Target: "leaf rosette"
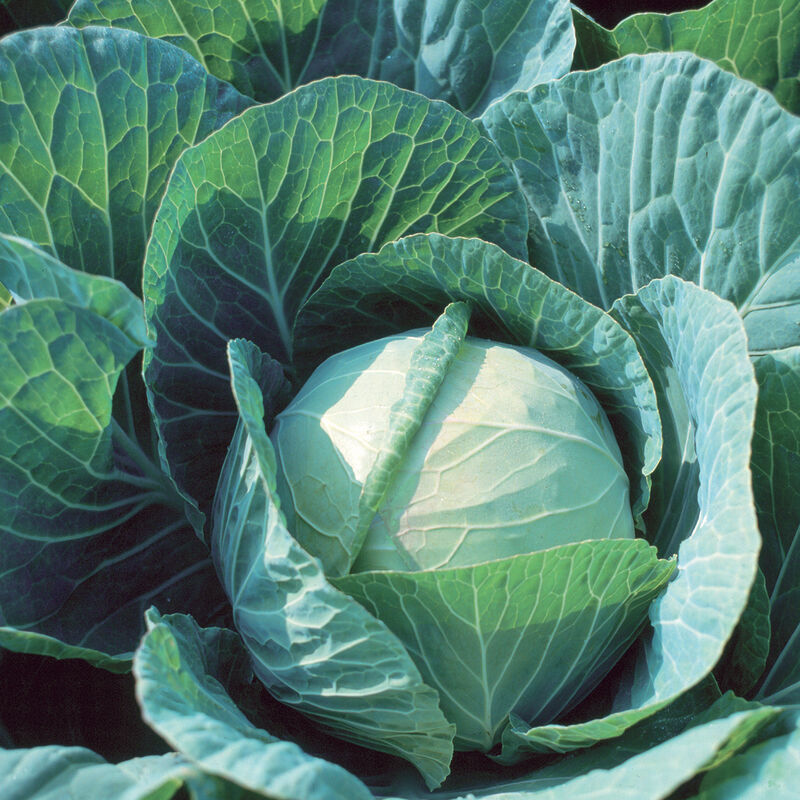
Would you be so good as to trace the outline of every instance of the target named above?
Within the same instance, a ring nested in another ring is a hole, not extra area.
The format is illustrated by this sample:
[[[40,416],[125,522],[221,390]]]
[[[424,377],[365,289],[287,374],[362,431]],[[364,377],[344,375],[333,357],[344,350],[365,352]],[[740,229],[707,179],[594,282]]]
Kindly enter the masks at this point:
[[[266,433],[261,395],[271,396],[273,382],[262,378],[263,358],[252,345],[236,344],[229,352],[240,420],[217,493],[212,529],[214,557],[257,674],[273,694],[347,739],[406,757],[434,787],[447,775],[451,749],[490,749],[500,742],[499,760],[512,763],[537,752],[567,752],[622,733],[707,677],[746,603],[756,566],[758,539],[748,479],[747,427],[752,425],[756,390],[742,323],[731,305],[675,277],[656,281],[608,315],[495,246],[479,240],[428,234],[407,237],[337,266],[301,309],[294,328],[295,358],[307,374],[331,352],[359,353],[358,343],[386,336],[403,342],[407,323],[436,322],[400,367],[399,400],[387,404],[371,458],[349,501],[316,433],[280,442],[285,418],[310,416],[318,429],[318,412],[301,402],[284,410],[273,433],[279,461]],[[421,425],[445,378],[436,375],[474,339],[465,339],[467,302],[472,308],[469,325],[482,338],[538,350],[562,364],[603,404],[620,447],[619,458],[640,524],[651,484],[660,487],[661,416],[682,414],[697,444],[686,480],[697,479],[695,512],[669,520],[670,540],[657,525],[644,532],[652,539],[577,535],[574,542],[506,558],[486,556],[502,545],[489,545],[473,563],[441,562],[441,545],[432,566],[424,560],[410,571],[385,562],[385,541],[378,544],[378,569],[361,569],[359,558]],[[626,651],[639,683],[629,685],[613,674],[600,694],[617,695],[602,711],[579,703]],[[289,465],[294,460],[321,490],[320,519],[299,504]],[[739,379],[713,399],[692,383],[693,374],[712,376],[735,363]],[[709,442],[724,434],[729,442],[743,428],[737,466],[721,470]],[[691,320],[702,325],[714,318],[714,343],[690,350],[678,332]],[[298,394],[344,396],[333,368]],[[720,539],[720,526],[734,525],[729,507],[738,501],[736,544]],[[406,686],[397,685],[389,653],[405,659]],[[403,716],[403,730],[391,716],[398,702],[427,711]],[[335,517],[346,521],[334,535],[318,522]],[[343,374],[361,375],[366,371],[355,355]],[[348,438],[346,414],[330,424]],[[694,615],[699,603],[705,609],[703,627]]]
[[[490,3],[220,3],[78,0],[63,26],[15,34],[0,41],[0,188],[0,504],[10,511],[1,523],[0,645],[125,670],[135,644],[134,672],[143,718],[180,754],[112,765],[82,749],[0,751],[11,778],[33,797],[39,779],[57,769],[78,795],[104,782],[128,796],[169,796],[182,783],[192,797],[364,798],[471,797],[667,797],[692,787],[709,798],[757,788],[760,768],[779,781],[796,772],[797,714],[769,703],[797,701],[798,385],[798,124],[766,93],[690,54],[634,56],[562,78],[574,45],[568,3],[520,1],[500,15]],[[479,398],[491,420],[437,440],[480,373],[478,362],[495,370]],[[553,450],[561,466],[537,479],[525,442],[492,433],[521,407],[540,451]],[[628,52],[634,26],[607,33],[581,20],[583,58]],[[374,367],[383,372],[337,420],[303,404],[326,393],[343,399]],[[547,385],[525,378],[530,360],[556,379]],[[528,481],[512,500],[493,501],[492,490]],[[298,418],[318,432],[281,441]],[[237,631],[208,627],[230,611]],[[792,108],[792,87],[766,80]],[[676,43],[681,26],[705,15],[670,19]],[[585,466],[570,479],[558,471],[576,460]],[[708,18],[736,4],[716,0]],[[793,41],[788,22],[777,40]]]

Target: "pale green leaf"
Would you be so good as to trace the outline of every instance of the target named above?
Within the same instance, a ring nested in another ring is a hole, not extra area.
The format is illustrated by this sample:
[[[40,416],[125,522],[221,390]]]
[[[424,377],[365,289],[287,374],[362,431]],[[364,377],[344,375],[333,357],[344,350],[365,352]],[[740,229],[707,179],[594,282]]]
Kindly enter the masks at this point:
[[[771,709],[742,712],[692,728],[609,769],[596,769],[553,788],[538,792],[501,793],[484,795],[484,800],[577,800],[664,800],[696,775],[714,764],[727,747],[732,738],[743,732],[745,737],[774,713]]]
[[[760,539],[756,523],[749,467],[750,443],[757,389],[747,353],[744,328],[733,307],[716,296],[671,276],[655,282],[615,304],[614,313],[634,335],[655,383],[662,420],[670,420],[673,435],[666,439],[662,464],[653,476],[653,499],[647,513],[649,536],[662,553],[678,553],[679,575],[650,612],[655,634],[646,646],[640,674],[648,676],[632,689],[632,701],[640,705],[657,701],[695,683],[713,667],[744,608],[755,576]]]
[[[409,759],[420,771],[431,788],[439,785],[448,774],[454,731],[441,712],[437,693],[422,682],[419,672],[399,641],[376,619],[326,581],[318,561],[307,555],[287,531],[275,489],[275,457],[263,423],[264,410],[258,372],[259,351],[252,344],[237,340],[229,348],[234,393],[241,418],[221,475],[215,503],[212,530],[212,551],[220,576],[233,605],[236,625],[253,657],[253,669],[274,697],[299,709],[343,738]]]
[[[738,750],[748,746],[780,712],[774,708],[732,708],[726,716],[702,720],[702,724],[672,732],[661,730],[664,723],[671,729],[667,711],[631,729],[620,738],[548,763],[531,762],[527,770],[523,764],[513,772],[464,774],[443,797],[447,800],[663,800],[676,797],[675,792],[691,785],[692,779],[726,760]],[[426,794],[399,792],[391,800],[422,800]]]
[[[661,448],[660,427],[652,385],[632,339],[605,313],[497,247],[484,241],[429,235],[412,236],[387,244],[376,254],[365,254],[337,267],[304,307],[294,327],[298,367],[302,375],[329,355],[366,341],[430,324],[449,301],[464,300],[473,306],[469,330],[475,336],[536,348],[574,373],[593,391],[611,420],[630,482],[634,514],[639,515],[647,504],[650,474],[658,462]]]
[[[148,615],[149,630],[136,654],[133,667],[143,714],[150,725],[177,750],[204,772],[224,779],[242,788],[278,800],[371,800],[371,794],[359,780],[337,765],[308,755],[295,744],[280,740],[252,724],[236,705],[225,687],[228,676],[247,667],[248,658],[239,638],[233,631],[217,628],[201,629],[191,617],[179,615],[162,617],[152,610]]]
[[[499,740],[511,709],[530,724],[551,721],[584,697],[616,662],[643,628],[650,603],[670,579],[675,564],[658,560],[654,550],[642,540],[609,539],[572,544],[473,566],[404,573],[388,572],[355,573],[334,580],[334,585],[351,595],[388,626],[404,644],[428,684],[438,688],[445,716],[457,725],[456,745],[459,749],[489,751]]]
[[[666,435],[662,462],[653,475],[653,495],[645,516],[648,538],[663,556],[678,553],[678,572],[664,594],[650,606],[651,633],[640,640],[634,663],[626,664],[621,685],[604,687],[603,692],[616,694],[613,710],[570,725],[549,725],[523,733],[535,752],[556,743],[560,750],[587,746],[603,738],[613,737],[653,714],[707,676],[716,665],[746,605],[757,567],[760,539],[756,523],[749,467],[749,445],[755,409],[756,385],[747,352],[743,325],[733,306],[710,293],[670,275],[615,303],[613,314],[633,334],[654,382]]]

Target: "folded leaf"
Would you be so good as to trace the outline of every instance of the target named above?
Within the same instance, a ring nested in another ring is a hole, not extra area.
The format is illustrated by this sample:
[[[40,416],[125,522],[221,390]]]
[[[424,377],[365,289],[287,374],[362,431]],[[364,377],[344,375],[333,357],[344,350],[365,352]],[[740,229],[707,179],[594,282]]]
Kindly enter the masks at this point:
[[[280,800],[371,800],[371,794],[354,776],[335,764],[307,755],[295,744],[278,739],[250,723],[231,698],[224,685],[227,676],[247,663],[247,656],[237,635],[226,629],[202,629],[189,617],[178,615],[162,617],[152,609],[148,614],[149,631],[136,654],[134,672],[144,717],[155,730],[202,771],[227,780],[242,788]]]
[[[287,530],[275,490],[275,457],[263,423],[262,389],[258,383],[258,350],[251,344],[237,339],[229,347],[234,393],[241,417],[222,472],[214,506],[212,549],[218,571],[233,606],[236,626],[252,656],[254,670],[273,696],[310,716],[345,739],[406,758],[418,768],[431,788],[439,785],[447,775],[452,754],[453,727],[440,712],[438,694],[423,682],[418,670],[398,640],[386,627],[350,598],[334,589],[326,580],[318,561],[304,552]]]

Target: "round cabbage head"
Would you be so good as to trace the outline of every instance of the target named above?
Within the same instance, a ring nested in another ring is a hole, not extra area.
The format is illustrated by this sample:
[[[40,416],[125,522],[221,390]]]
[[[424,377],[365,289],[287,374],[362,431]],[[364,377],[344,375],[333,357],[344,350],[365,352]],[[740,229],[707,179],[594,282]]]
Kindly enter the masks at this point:
[[[375,616],[401,641],[427,685],[437,690],[441,711],[455,727],[455,748],[491,751],[513,712],[529,722],[548,723],[580,701],[613,666],[644,625],[649,603],[670,575],[643,541],[635,540],[627,477],[609,421],[590,391],[570,373],[535,350],[463,336],[467,321],[456,335],[450,327],[464,310],[444,314],[430,332],[413,331],[355,347],[325,360],[278,418],[272,433],[278,464],[277,487],[289,528],[300,544],[320,561],[330,581]]]
[[[392,430],[409,383],[412,356],[425,331],[414,331],[364,344],[331,357],[320,366],[277,420],[272,436],[278,456],[278,493],[283,499],[289,529],[307,550],[321,559],[328,575],[375,570],[426,570],[470,565],[590,539],[633,538],[634,527],[621,455],[607,417],[589,390],[568,371],[533,349],[466,337],[425,410],[410,441],[393,442]],[[365,506],[361,495],[385,447],[403,448],[376,509]]]

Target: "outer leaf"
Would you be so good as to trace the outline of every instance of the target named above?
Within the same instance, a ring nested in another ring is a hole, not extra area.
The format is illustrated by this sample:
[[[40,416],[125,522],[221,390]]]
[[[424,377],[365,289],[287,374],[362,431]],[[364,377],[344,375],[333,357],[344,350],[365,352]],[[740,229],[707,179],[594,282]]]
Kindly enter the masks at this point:
[[[228,694],[224,685],[226,673],[237,668],[232,662],[246,662],[247,656],[236,633],[222,629],[202,629],[189,617],[178,615],[163,618],[153,611],[148,614],[149,631],[136,654],[134,665],[138,693],[145,718],[167,741],[205,772],[226,779],[235,785],[275,800],[371,800],[371,794],[359,780],[337,765],[307,755],[295,744],[279,740],[250,723]]]
[[[551,762],[509,772],[478,775],[472,782],[467,777],[444,797],[465,800],[593,800],[602,799],[665,800],[698,775],[720,763],[751,742],[778,713],[778,709],[756,707],[729,714],[720,719],[705,720],[701,725],[665,735],[664,722],[669,726],[668,717],[657,717],[633,728],[620,738]],[[404,800],[425,796],[403,793]]]
[[[327,356],[357,344],[418,326],[429,325],[450,300],[467,300],[474,307],[470,325],[475,335],[537,348],[565,366],[594,391],[612,421],[631,483],[634,514],[640,514],[647,502],[650,474],[660,458],[660,427],[652,385],[633,341],[610,317],[534,269],[491,244],[473,239],[455,239],[434,234],[412,236],[388,244],[377,254],[365,254],[337,267],[304,307],[294,328],[299,365],[305,373]]]
[[[556,724],[536,727],[534,737],[529,736],[531,726],[516,715],[511,715],[508,727],[503,731],[503,748],[507,759],[512,760],[516,748],[523,744],[520,752],[567,753],[577,752],[561,762],[568,766],[587,757],[590,766],[574,772],[567,770],[570,776],[598,767],[609,768],[632,756],[651,748],[682,731],[701,713],[720,697],[720,691],[714,677],[709,677],[654,714],[621,733],[616,721],[602,716],[606,699],[603,695],[610,681],[605,682],[576,709],[571,716],[579,719],[586,718],[591,720],[583,724]],[[631,666],[637,648],[633,648],[616,667],[614,672],[619,674]],[[599,745],[588,752],[582,749],[597,743]],[[554,772],[560,776],[559,768],[554,765]]]
[[[528,201],[532,217],[530,261],[589,300],[607,308],[617,298],[668,272],[680,276],[735,302],[745,319],[751,352],[797,345],[800,310],[800,211],[800,120],[779,107],[770,95],[707,62],[685,53],[626,57],[588,73],[576,73],[526,94],[514,93],[496,104],[481,118],[485,128],[513,166]]]
[[[380,79],[447,101],[467,114],[477,114],[493,100],[513,88],[527,88],[567,73],[576,44],[567,0],[457,0],[448,3],[419,0],[327,0],[281,1],[251,0],[226,5],[224,15],[218,0],[174,0],[159,5],[138,0],[78,0],[68,16],[72,26],[111,25],[128,28],[175,43],[200,60],[210,72],[262,102],[270,101],[306,82],[331,75],[351,74]]]
[[[281,362],[291,360],[290,328],[298,308],[333,265],[410,232],[433,230],[486,237],[519,254],[523,252],[526,223],[523,199],[493,145],[479,134],[470,121],[449,107],[382,83],[344,76],[307,85],[274,103],[249,110],[179,159],[155,223],[145,268],[145,309],[155,349],[147,354],[145,372],[165,456],[179,488],[208,510],[216,476],[235,424],[225,361],[225,343],[230,337],[245,336]]]
[[[656,384],[662,420],[671,418],[675,433],[654,476],[653,501],[648,513],[659,519],[660,528],[650,527],[657,545],[671,552],[677,546],[679,573],[662,599],[652,607],[651,618],[656,632],[647,646],[642,666],[648,677],[632,690],[632,700],[642,706],[695,683],[717,660],[744,607],[755,574],[759,540],[750,485],[749,444],[753,425],[756,388],[747,354],[743,327],[733,308],[710,293],[670,276],[615,304],[615,313],[635,336]],[[696,495],[696,511],[687,500],[687,495]]]
[[[179,788],[185,778],[193,773],[191,766],[182,758],[173,754],[140,758],[114,765],[89,750],[76,747],[44,746],[30,749],[0,750],[0,772],[3,776],[2,797],[6,800],[60,800],[67,797],[81,798],[85,800],[107,800],[112,797],[116,800],[169,800]]]
[[[530,723],[551,721],[593,689],[642,629],[649,604],[667,583],[675,564],[658,560],[654,549],[641,539],[625,540],[612,539],[578,543],[474,566],[406,573],[374,572],[350,574],[333,582],[382,619],[404,644],[428,684],[439,688],[444,714],[457,725],[456,746],[461,749],[489,751],[499,740],[511,708]],[[519,653],[528,653],[530,658],[520,659]]]
[[[663,555],[678,552],[678,573],[663,595],[650,608],[652,635],[643,639],[636,663],[625,667],[626,682],[616,693],[613,713],[568,726],[550,725],[523,733],[528,747],[536,753],[554,741],[561,748],[584,746],[618,734],[652,714],[706,676],[716,664],[746,604],[755,574],[760,540],[756,524],[748,464],[756,391],[741,321],[731,305],[704,290],[671,276],[657,281],[615,304],[614,313],[635,337],[656,387],[661,417],[668,432],[662,462],[653,477],[653,497],[645,516],[648,537]]]
[[[800,443],[797,436],[797,348],[800,343],[800,197],[795,189],[800,179],[800,123],[765,93],[711,65],[688,56],[654,55],[624,59],[591,73],[574,75],[536,93],[508,97],[486,114],[483,122],[515,167],[535,218],[531,246],[532,262],[604,305],[666,270],[684,276],[737,303],[745,322],[751,354],[758,357],[760,395],[753,455],[754,485],[764,543],[762,565],[771,592],[800,521]],[[773,619],[774,629],[792,630],[798,622],[782,603],[783,617]],[[691,517],[691,493],[676,485],[672,494]],[[664,420],[668,441],[685,424]],[[691,462],[674,478],[693,481]],[[784,644],[774,644],[773,661]],[[790,580],[783,588],[791,592],[796,581]]]
[[[221,475],[214,510],[212,546],[217,569],[233,605],[236,625],[253,657],[256,674],[274,696],[333,729],[343,738],[406,758],[418,768],[431,788],[439,785],[447,775],[452,754],[453,729],[439,709],[437,693],[423,683],[418,670],[398,640],[385,627],[350,598],[335,590],[325,579],[319,562],[307,555],[287,531],[275,490],[275,457],[263,424],[263,406],[256,368],[258,350],[248,342],[233,341],[229,348],[234,393],[241,418]]]
[[[206,553],[186,528],[177,498],[162,474],[136,456],[138,451],[111,419],[112,394],[122,369],[139,348],[119,327],[90,310],[58,299],[36,299],[12,306],[0,314],[0,361],[5,365],[0,375],[0,505],[5,511],[0,527],[0,642],[11,649],[67,657],[82,657],[109,668],[123,670],[142,629],[142,611],[155,597],[166,603],[193,603],[198,614],[215,614],[221,602]],[[139,303],[121,284],[111,288],[122,301],[126,320]],[[99,298],[90,288],[95,278],[82,282],[89,305]],[[116,317],[117,307],[109,307],[111,317]]]
[[[704,777],[695,800],[771,800],[775,798],[797,798],[800,778],[800,729],[795,728],[792,732],[771,738],[748,749],[713,770]]]
[[[4,285],[17,303],[38,298],[61,298],[66,302],[79,306],[95,313],[112,323],[127,335],[136,350],[149,344],[141,302],[120,282],[103,276],[89,275],[70,269],[61,262],[27,240],[0,234],[0,284]]]
[[[743,729],[746,735],[772,713],[770,709],[743,712],[690,729],[660,745],[631,758],[609,771],[598,770],[585,774],[555,788],[532,794],[535,800],[580,800],[584,798],[616,800],[662,800],[671,796],[672,792],[713,763],[732,738]],[[488,795],[485,800],[501,800],[502,795]],[[527,800],[522,792],[517,800]]]
[[[731,690],[742,696],[747,696],[758,682],[765,668],[770,648],[770,605],[763,573],[759,568],[748,601],[733,637],[729,640],[722,658],[714,673],[721,687],[725,690]]]
[[[167,44],[125,30],[38,28],[9,36],[0,41],[0,128],[5,132],[0,140],[0,231],[29,238],[72,267],[117,278],[138,294],[145,243],[170,170],[181,151],[206,136],[252,102],[205,72],[193,58]]]
[[[688,51],[716,62],[719,66],[772,92],[781,104],[794,113],[800,112],[800,9],[790,0],[767,0],[756,3],[751,0],[714,0],[701,8],[668,14],[636,14],[625,19],[609,32],[575,8],[573,14],[577,40],[573,69],[590,69],[625,55],[658,51]]]

